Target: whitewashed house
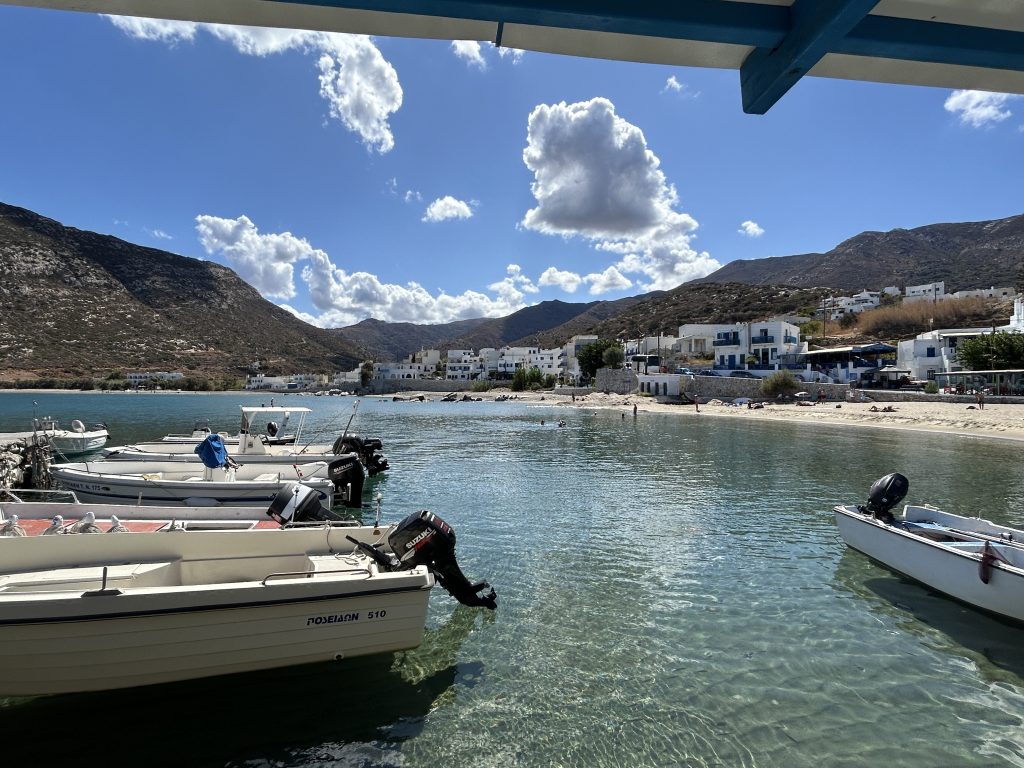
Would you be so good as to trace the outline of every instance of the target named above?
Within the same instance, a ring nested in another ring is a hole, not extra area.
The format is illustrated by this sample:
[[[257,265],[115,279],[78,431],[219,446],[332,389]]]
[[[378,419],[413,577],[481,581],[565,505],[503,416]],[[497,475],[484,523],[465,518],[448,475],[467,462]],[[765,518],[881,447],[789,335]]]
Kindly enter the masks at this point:
[[[989,298],[1003,299],[1014,298],[1018,295],[1016,291],[1013,287],[1007,287],[999,288],[991,287],[987,289],[964,290],[955,292],[947,295],[947,298]]]
[[[935,302],[943,300],[946,297],[944,280],[915,286],[905,286],[903,302],[921,301],[925,300]]]
[[[715,337],[712,343],[716,370],[730,370],[749,369],[757,375],[767,375],[781,366],[780,356],[799,353],[807,348],[799,339],[799,327],[787,322],[775,320],[715,325]],[[755,359],[753,363],[748,364],[748,359]]]
[[[460,380],[469,381],[487,378],[488,371],[483,358],[471,349],[454,349],[448,350],[445,368],[445,378],[449,380]]]
[[[684,324],[679,326],[677,340],[672,350],[683,356],[690,357],[703,357],[713,354],[713,343],[717,334],[717,326],[713,324]]]
[[[963,370],[956,356],[957,345],[965,339],[976,338],[991,332],[991,328],[969,328],[965,329],[944,329],[925,332],[912,339],[898,342],[897,368],[909,372],[909,377],[913,380],[933,380],[936,373],[947,373]]]

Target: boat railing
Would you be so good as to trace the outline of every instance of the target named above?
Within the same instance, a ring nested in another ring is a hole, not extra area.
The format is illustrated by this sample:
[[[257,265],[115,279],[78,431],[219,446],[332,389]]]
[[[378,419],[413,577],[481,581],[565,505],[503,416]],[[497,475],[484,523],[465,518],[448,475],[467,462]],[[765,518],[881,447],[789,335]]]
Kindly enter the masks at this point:
[[[362,574],[368,578],[373,574],[366,568],[350,568],[346,569],[316,570],[271,573],[262,580],[261,585],[266,586],[268,581],[278,579],[312,578],[317,576],[326,575],[351,574]]]

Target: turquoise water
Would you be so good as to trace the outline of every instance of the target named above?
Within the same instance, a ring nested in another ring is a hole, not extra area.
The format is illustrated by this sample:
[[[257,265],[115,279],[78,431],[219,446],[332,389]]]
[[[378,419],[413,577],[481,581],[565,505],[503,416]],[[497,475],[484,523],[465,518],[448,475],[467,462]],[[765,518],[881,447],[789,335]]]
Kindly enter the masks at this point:
[[[599,412],[508,403],[402,403],[363,399],[352,426],[361,434],[381,437],[393,468],[372,487],[383,494],[386,520],[425,508],[439,514],[457,530],[459,561],[469,577],[489,579],[500,594],[497,613],[461,608],[439,589],[432,595],[428,635],[419,649],[391,656],[111,693],[0,702],[0,726],[8,760],[39,760],[44,743],[46,764],[254,766],[1024,766],[1024,633],[936,596],[846,550],[831,519],[832,504],[862,501],[875,478],[899,470],[912,480],[908,501],[926,502],[1024,528],[1024,472],[1018,444],[932,434],[771,423],[706,417]],[[187,430],[196,417],[234,432],[240,404],[270,403],[264,395],[0,394],[0,432],[26,429],[35,399],[39,415],[107,422],[116,443]],[[275,400],[313,408],[309,426],[334,436],[351,416],[353,399],[286,396]]]

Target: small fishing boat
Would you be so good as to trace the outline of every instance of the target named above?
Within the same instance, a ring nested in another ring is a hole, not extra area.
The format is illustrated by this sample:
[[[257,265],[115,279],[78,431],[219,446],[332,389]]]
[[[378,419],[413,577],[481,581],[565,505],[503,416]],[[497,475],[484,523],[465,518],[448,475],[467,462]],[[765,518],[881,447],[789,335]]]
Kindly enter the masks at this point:
[[[424,631],[429,591],[437,581],[463,604],[495,609],[496,596],[486,583],[469,584],[455,558],[455,534],[445,522],[429,512],[418,512],[391,526],[334,527],[329,521],[278,530],[171,530],[112,534],[0,536],[0,696],[28,696],[114,689],[310,663],[408,649],[420,644]],[[311,492],[295,508],[320,504]]]
[[[56,464],[49,467],[49,473],[62,489],[72,491],[83,501],[97,503],[198,506],[257,506],[269,504],[286,483],[298,483],[314,488],[329,507],[333,504],[335,491],[340,495],[339,501],[350,507],[361,507],[364,471],[356,455],[337,456],[332,462],[288,463],[271,464],[223,462],[219,465],[150,461],[102,461]]]
[[[866,505],[838,505],[833,510],[838,528],[846,544],[891,569],[961,602],[1003,618],[1024,623],[1024,531],[996,524],[982,518],[958,516],[929,506],[905,505],[902,514],[894,515],[891,510],[902,501],[909,487],[908,479],[897,472],[879,479],[872,487]]]
[[[298,407],[286,409],[241,406],[242,420],[239,435],[231,437],[223,433],[212,433],[207,426],[195,430],[192,436],[168,436],[159,441],[145,442],[103,449],[104,459],[111,461],[158,461],[199,462],[194,448],[212,434],[219,435],[231,455],[238,460],[247,463],[330,462],[342,454],[353,453],[357,454],[367,473],[371,477],[387,469],[389,465],[387,458],[380,451],[382,444],[379,439],[364,438],[346,431],[330,445],[295,442],[284,444],[275,443],[269,437],[270,432],[279,430],[275,422],[268,422],[266,433],[254,431],[252,425],[264,415],[284,413],[284,424],[293,412],[300,414],[300,426],[292,437],[301,438],[305,415],[311,409]]]
[[[62,429],[57,420],[50,417],[33,419],[33,430],[37,437],[46,439],[55,454],[66,456],[80,455],[97,451],[104,447],[110,436],[106,425],[101,423],[93,425],[87,428],[79,419],[72,420],[70,429]]]

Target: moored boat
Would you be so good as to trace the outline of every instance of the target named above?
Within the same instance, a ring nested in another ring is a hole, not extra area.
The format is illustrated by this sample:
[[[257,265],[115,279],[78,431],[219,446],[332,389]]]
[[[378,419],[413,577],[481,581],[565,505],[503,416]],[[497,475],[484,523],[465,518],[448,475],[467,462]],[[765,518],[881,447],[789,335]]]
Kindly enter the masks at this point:
[[[312,527],[277,530],[154,532],[11,537],[0,540],[0,696],[21,696],[112,689],[302,664],[405,649],[418,646],[423,634],[430,591],[436,580],[464,604],[495,608],[495,594],[484,584],[470,585],[455,562],[455,533],[437,517],[422,511],[392,526],[334,527],[328,522]]]
[[[958,516],[930,506],[906,505],[900,515],[891,513],[906,495],[909,483],[903,475],[893,472],[872,485],[867,504],[835,506],[833,511],[838,528],[846,544],[885,566],[950,597],[997,616],[1017,622],[1024,622],[1024,531],[996,524],[982,518]]]
[[[344,504],[354,507],[361,506],[364,471],[355,455],[345,455],[328,462],[228,465],[213,467],[182,462],[126,461],[104,461],[57,464],[49,468],[50,475],[62,489],[73,491],[83,502],[151,505],[214,506],[259,506],[269,504],[285,483],[296,482],[313,488],[330,507],[336,488]]]
[[[87,428],[79,419],[72,420],[70,429],[62,429],[57,420],[50,417],[33,419],[33,430],[36,436],[45,439],[55,454],[65,456],[74,456],[94,452],[102,449],[109,439],[109,432],[105,424],[95,424]]]

